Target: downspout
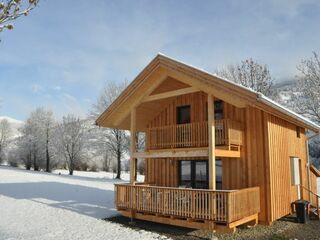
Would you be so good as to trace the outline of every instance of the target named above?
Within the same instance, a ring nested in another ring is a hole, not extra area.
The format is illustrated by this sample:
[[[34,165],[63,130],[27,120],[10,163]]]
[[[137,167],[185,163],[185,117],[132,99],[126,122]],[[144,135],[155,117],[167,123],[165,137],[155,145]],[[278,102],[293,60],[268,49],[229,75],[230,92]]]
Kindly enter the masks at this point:
[[[311,201],[311,185],[310,187],[311,183],[310,168],[309,148],[308,143],[309,145],[309,140],[310,140],[316,137],[317,136],[319,136],[319,132],[317,133],[315,133],[315,134],[308,137],[307,137],[306,141],[307,155],[307,175],[308,185],[308,189],[309,201]]]

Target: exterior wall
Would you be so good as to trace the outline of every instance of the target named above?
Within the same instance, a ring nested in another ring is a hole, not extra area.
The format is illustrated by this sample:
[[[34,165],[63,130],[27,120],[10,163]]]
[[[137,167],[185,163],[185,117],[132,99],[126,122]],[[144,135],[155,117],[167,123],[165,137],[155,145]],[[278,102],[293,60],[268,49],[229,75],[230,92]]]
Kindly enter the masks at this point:
[[[200,92],[195,93],[182,95],[177,97],[167,106],[150,122],[149,127],[155,127],[171,125],[176,124],[176,107],[180,106],[189,105],[191,106],[191,122],[198,122],[207,121],[206,105],[207,97],[206,93]]]
[[[259,186],[260,188],[260,205],[259,222],[268,222],[268,211],[267,169],[268,159],[266,145],[265,146],[266,138],[266,122],[264,118],[264,114],[261,110],[249,106],[244,109],[237,109],[231,106],[228,108],[234,108],[234,111],[227,111],[229,115],[233,112],[233,116],[237,116],[239,121],[244,122],[244,136],[245,138],[244,145],[241,149],[241,159],[229,158],[223,159],[223,188],[228,189],[238,189]]]
[[[311,171],[310,170],[311,190],[312,192],[316,194],[318,194],[317,183],[317,175]],[[314,195],[312,193],[311,198],[311,204],[314,206],[316,206],[316,201],[318,201],[318,198]],[[306,194],[308,194],[307,192]]]
[[[153,184],[159,186],[173,187],[177,187],[178,185],[178,178],[177,176],[178,172],[177,165],[178,167],[177,161],[169,158],[162,158],[160,159],[146,159],[145,162],[145,183],[148,184]]]
[[[267,122],[268,136],[268,143],[270,164],[269,168],[270,182],[269,180],[270,188],[270,220],[273,221],[290,213],[291,211],[290,204],[294,201],[298,199],[297,186],[292,186],[291,182],[290,157],[298,157],[300,160],[300,168],[301,184],[307,188],[307,176],[306,153],[306,137],[303,129],[299,128],[301,132],[300,137],[297,137],[296,126],[279,118],[269,114],[265,114]],[[308,194],[304,191],[302,191],[302,198],[307,200]]]
[[[302,184],[307,187],[306,164],[306,138],[303,128],[299,139],[296,135],[296,126],[286,121],[265,112],[254,107],[248,106],[242,109],[238,108],[224,102],[224,118],[227,118],[242,122],[244,129],[244,144],[241,148],[241,155],[240,159],[232,158],[222,158],[223,174],[223,189],[237,189],[260,186],[260,206],[259,221],[263,223],[270,223],[275,220],[290,213],[291,209],[290,204],[297,199],[297,187],[291,186],[290,157],[297,157],[301,159],[301,170]],[[207,120],[206,105],[207,97],[205,93],[198,92],[177,97],[167,106],[150,122],[149,127],[153,127],[176,124],[176,106],[191,105],[191,122],[199,122]],[[145,166],[146,171],[145,178],[145,183],[161,186],[178,187],[178,161],[183,159],[146,159]],[[307,192],[301,192],[304,198],[308,197]]]

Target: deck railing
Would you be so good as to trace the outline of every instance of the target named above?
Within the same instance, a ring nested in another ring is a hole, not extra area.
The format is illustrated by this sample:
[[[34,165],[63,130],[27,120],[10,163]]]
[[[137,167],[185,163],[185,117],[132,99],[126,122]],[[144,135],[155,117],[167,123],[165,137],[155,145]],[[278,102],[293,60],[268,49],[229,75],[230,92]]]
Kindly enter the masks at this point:
[[[156,127],[152,127],[147,130],[147,139],[148,144],[147,149],[166,149],[171,148],[194,147],[204,147],[208,146],[208,122],[195,122],[193,123],[172,125]],[[241,123],[230,119],[224,119],[222,120],[215,120],[215,139],[216,145],[225,146],[232,146],[230,145],[238,146],[242,145],[242,132],[243,134]]]
[[[200,220],[211,220],[217,222],[229,223],[260,212],[259,187],[250,188],[238,190],[233,190],[217,191],[196,189],[159,187],[155,186],[120,184],[115,184],[115,203],[118,210],[127,210],[144,213],[157,214],[165,216],[173,216],[181,218],[188,218]]]

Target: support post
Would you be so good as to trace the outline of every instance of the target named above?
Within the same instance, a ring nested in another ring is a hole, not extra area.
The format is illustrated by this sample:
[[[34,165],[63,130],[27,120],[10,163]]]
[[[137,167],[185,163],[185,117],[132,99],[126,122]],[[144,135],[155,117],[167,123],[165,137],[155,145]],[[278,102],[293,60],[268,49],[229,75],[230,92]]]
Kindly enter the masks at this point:
[[[208,115],[208,136],[209,160],[208,164],[209,166],[209,189],[214,190],[216,190],[216,179],[215,160],[215,130],[214,111],[214,97],[210,94],[208,94],[208,102],[207,107],[208,107],[207,111]]]
[[[131,111],[130,134],[131,132],[130,138],[131,142],[130,149],[131,153],[130,166],[130,184],[134,184],[134,183],[136,180],[136,169],[137,162],[135,157],[134,159],[134,154],[136,151],[136,108],[134,107]]]

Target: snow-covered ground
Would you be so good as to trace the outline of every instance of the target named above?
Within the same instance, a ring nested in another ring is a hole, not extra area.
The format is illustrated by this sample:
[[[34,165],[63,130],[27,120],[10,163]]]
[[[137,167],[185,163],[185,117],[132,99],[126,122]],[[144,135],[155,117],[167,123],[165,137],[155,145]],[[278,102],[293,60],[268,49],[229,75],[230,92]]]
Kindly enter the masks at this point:
[[[114,205],[114,183],[121,181],[113,179],[113,174],[102,172],[75,172],[73,176],[68,176],[66,171],[62,170],[50,174],[42,172],[36,172],[2,166],[0,168],[0,239],[85,239],[163,239],[165,237],[158,234],[141,230],[139,231],[124,227],[118,224],[105,221],[100,219],[112,216],[117,214]],[[128,180],[128,175],[123,176]]]

